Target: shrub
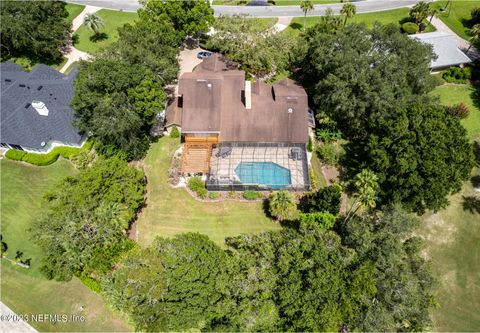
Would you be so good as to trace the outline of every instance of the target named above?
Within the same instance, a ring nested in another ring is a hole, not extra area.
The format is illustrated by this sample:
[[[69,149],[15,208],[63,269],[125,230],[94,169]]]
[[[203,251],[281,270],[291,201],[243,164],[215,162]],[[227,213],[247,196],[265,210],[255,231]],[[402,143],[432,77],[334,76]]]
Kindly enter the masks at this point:
[[[313,150],[313,143],[311,138],[309,135],[308,142],[306,148],[306,149],[308,152],[312,152]]]
[[[333,228],[334,225],[336,220],[335,216],[327,212],[316,212],[312,213],[300,213],[299,216],[299,222],[302,223],[313,223],[318,225],[323,229],[329,229]]]
[[[480,7],[476,7],[471,10],[471,23],[472,25],[480,23]]]
[[[86,276],[81,276],[80,279],[83,284],[88,288],[93,291],[97,293],[100,293],[101,291],[101,283],[96,280],[90,277]]]
[[[5,156],[7,158],[13,160],[21,161],[23,157],[26,153],[26,152],[18,150],[9,149],[6,153]]]
[[[219,197],[218,192],[209,192],[208,196],[209,196],[210,199],[217,199]]]
[[[195,177],[191,177],[188,182],[188,186],[191,190],[196,192],[200,189],[205,187],[204,183],[200,177],[196,176]]]
[[[340,159],[344,152],[342,147],[339,145],[335,143],[329,142],[322,144],[318,146],[317,151],[318,156],[321,161],[325,164],[334,166],[337,165]]]
[[[199,188],[196,192],[199,197],[203,199],[205,199],[207,197],[208,191],[206,188]]]
[[[173,126],[170,133],[170,137],[172,138],[176,138],[180,137],[180,133],[177,127],[175,126]]]
[[[442,74],[442,78],[447,82],[452,83],[467,83],[467,82],[471,77],[472,71],[470,67],[466,67],[462,68],[458,67],[453,67],[453,66],[448,69]]]
[[[433,80],[434,78],[435,86],[440,86],[444,84],[445,84],[445,80],[442,78],[442,74],[439,73],[437,74],[432,75]]]
[[[342,188],[338,185],[333,185],[326,187],[322,188],[315,192],[310,193],[304,196],[300,201],[299,208],[302,212],[307,213],[324,212],[328,212],[334,215],[338,214],[340,210]]]
[[[269,199],[269,211],[271,215],[279,220],[294,220],[297,216],[298,212],[293,194],[285,190],[282,190],[277,192],[273,193]]]
[[[407,22],[402,24],[402,29],[405,33],[410,34],[416,34],[419,30],[419,26],[413,22]]]
[[[261,194],[259,192],[251,190],[248,190],[243,192],[243,198],[247,200],[255,200],[259,198],[260,198]]]
[[[461,119],[468,117],[469,113],[469,109],[462,101],[461,103],[451,106],[447,108],[450,114]]]
[[[49,165],[53,163],[61,156],[65,158],[69,159],[79,154],[83,151],[91,148],[92,144],[90,141],[87,141],[83,148],[70,147],[62,146],[53,148],[49,153],[45,154],[30,153],[23,151],[14,150],[12,149],[8,150],[5,156],[10,159],[15,160],[23,161],[35,165],[40,166],[44,166]]]

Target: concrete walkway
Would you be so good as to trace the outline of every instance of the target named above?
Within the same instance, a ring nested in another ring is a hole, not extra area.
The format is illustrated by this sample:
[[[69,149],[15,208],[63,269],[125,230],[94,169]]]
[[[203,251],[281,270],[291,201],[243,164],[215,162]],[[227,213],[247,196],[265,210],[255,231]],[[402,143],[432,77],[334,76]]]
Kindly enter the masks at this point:
[[[457,47],[465,53],[470,59],[474,60],[480,58],[480,53],[474,46],[470,47],[470,42],[464,39],[459,36],[454,32],[442,21],[437,17],[433,17],[431,24],[437,29],[437,31],[446,33],[451,34],[455,36],[456,40]],[[467,54],[467,52],[468,48],[469,50]]]
[[[27,333],[38,333],[38,331],[31,327],[27,322],[23,320],[8,307],[4,303],[0,302],[0,313],[1,317],[0,324],[0,332],[4,332]]]
[[[64,55],[68,59],[64,66],[60,70],[60,72],[63,73],[69,68],[69,66],[75,62],[82,60],[86,60],[90,58],[90,56],[88,53],[81,51],[72,46],[70,48],[69,53]],[[72,31],[74,32],[80,28],[83,23],[84,17],[88,14],[94,13],[103,8],[100,7],[91,6],[87,5],[84,9],[72,22]]]

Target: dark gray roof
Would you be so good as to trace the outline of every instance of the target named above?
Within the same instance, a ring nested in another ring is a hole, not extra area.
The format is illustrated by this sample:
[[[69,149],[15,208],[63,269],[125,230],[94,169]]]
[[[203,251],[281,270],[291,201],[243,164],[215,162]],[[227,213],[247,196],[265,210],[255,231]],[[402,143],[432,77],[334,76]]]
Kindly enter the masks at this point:
[[[29,148],[42,148],[42,142],[48,143],[51,139],[68,144],[77,144],[81,142],[83,136],[73,126],[74,111],[70,106],[70,102],[73,96],[73,81],[76,75],[76,69],[66,76],[50,67],[42,64],[36,65],[30,73],[23,72],[22,67],[10,62],[0,63],[1,81],[1,123],[0,142],[18,145]],[[48,116],[41,116],[31,105],[32,101],[42,101],[49,110]]]

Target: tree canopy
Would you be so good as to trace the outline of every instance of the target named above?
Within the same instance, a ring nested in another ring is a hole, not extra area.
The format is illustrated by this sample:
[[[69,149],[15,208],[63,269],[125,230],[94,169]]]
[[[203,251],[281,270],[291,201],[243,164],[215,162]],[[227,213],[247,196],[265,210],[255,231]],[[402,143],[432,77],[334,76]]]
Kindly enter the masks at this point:
[[[132,252],[120,263],[119,267],[106,278],[103,284],[106,296],[116,307],[130,313],[137,330],[156,331],[185,331],[191,329],[202,329],[213,319],[218,311],[217,305],[221,298],[222,283],[227,283],[222,274],[226,267],[226,261],[227,257],[224,251],[203,235],[192,233],[185,233],[171,239],[157,238],[149,248]]]
[[[1,45],[1,54],[2,58],[16,57],[26,56],[42,62],[52,62],[59,61],[62,57],[61,48],[69,44],[71,39],[70,34],[70,25],[67,21],[68,13],[65,7],[65,2],[57,1],[0,1],[0,19],[2,23],[0,27]]]
[[[75,176],[66,178],[53,189],[45,195],[46,213],[32,226],[33,239],[45,252],[42,269],[49,278],[55,278],[59,280],[69,280],[73,275],[105,273],[111,269],[111,265],[119,254],[130,247],[127,241],[126,232],[137,211],[144,201],[144,192],[145,188],[143,172],[129,167],[126,162],[117,158],[113,158],[106,160],[100,160],[94,163],[92,167],[85,169]]]
[[[141,65],[150,70],[154,75],[156,80],[163,85],[167,84],[176,79],[179,70],[178,57],[181,40],[171,24],[168,20],[161,22],[148,22],[141,20],[132,25],[128,24],[118,29],[119,37],[118,41],[108,48],[101,57],[104,58],[119,61],[124,61],[134,65]]]
[[[171,22],[176,32],[183,40],[188,36],[197,37],[201,32],[206,33],[214,22],[213,9],[211,8],[208,0],[182,1],[168,1],[146,0],[139,0],[143,7],[137,11],[141,20],[148,21],[154,24],[167,21]]]
[[[287,68],[289,59],[295,44],[293,37],[283,34],[276,34],[271,27],[266,26],[257,20],[236,15],[231,17],[222,16],[216,19],[214,26],[214,32],[207,40],[207,48],[219,51],[231,60],[238,62],[246,69],[256,74],[273,74]]]
[[[345,162],[348,177],[352,179],[360,170],[368,168],[378,176],[380,203],[401,202],[411,210],[438,209],[447,204],[446,196],[459,188],[461,182],[467,178],[473,165],[473,156],[465,132],[460,123],[426,95],[434,86],[429,70],[432,53],[431,48],[411,39],[400,33],[396,27],[376,25],[371,31],[364,26],[352,24],[333,33],[325,33],[323,27],[314,27],[307,32],[299,52],[298,75],[313,98],[319,119],[326,117],[332,119],[347,139]]]
[[[74,109],[78,128],[97,138],[100,144],[99,149],[103,153],[123,151],[128,159],[141,158],[148,148],[150,140],[149,135],[149,129],[155,119],[156,114],[162,111],[166,100],[166,96],[161,86],[150,70],[142,66],[114,60],[97,59],[93,62],[83,62],[80,66],[78,74],[74,84],[75,94],[71,104]]]

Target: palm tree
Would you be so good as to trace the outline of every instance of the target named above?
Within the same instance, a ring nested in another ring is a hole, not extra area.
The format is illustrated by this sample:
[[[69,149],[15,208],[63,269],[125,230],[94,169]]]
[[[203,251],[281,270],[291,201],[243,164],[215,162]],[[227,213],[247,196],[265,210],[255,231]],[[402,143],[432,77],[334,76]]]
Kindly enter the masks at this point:
[[[313,10],[314,8],[313,3],[309,0],[303,0],[305,1],[301,1],[300,6],[301,9],[304,13],[304,31],[306,28],[306,17],[308,12]]]
[[[468,52],[473,45],[473,44],[478,42],[480,39],[480,24],[475,24],[469,31],[469,33],[471,36],[470,40],[470,44],[466,52],[468,53]]]
[[[100,28],[104,26],[104,23],[102,19],[95,13],[90,13],[85,16],[83,21],[83,25],[84,25],[91,30],[98,36],[100,33]]]
[[[292,219],[297,215],[297,210],[295,201],[293,195],[289,192],[285,190],[280,191],[275,193],[270,197],[269,202],[269,210],[271,215],[275,217],[279,220]]]
[[[379,186],[378,183],[378,177],[371,170],[365,169],[355,176],[354,186],[356,187],[355,199],[348,212],[345,219],[345,223],[352,216],[355,214],[360,207],[364,208],[369,207],[373,208],[376,204],[377,194]]]
[[[346,2],[343,6],[340,12],[343,15],[345,15],[344,27],[346,24],[348,19],[352,18],[356,13],[356,6],[353,4],[349,2]]]

